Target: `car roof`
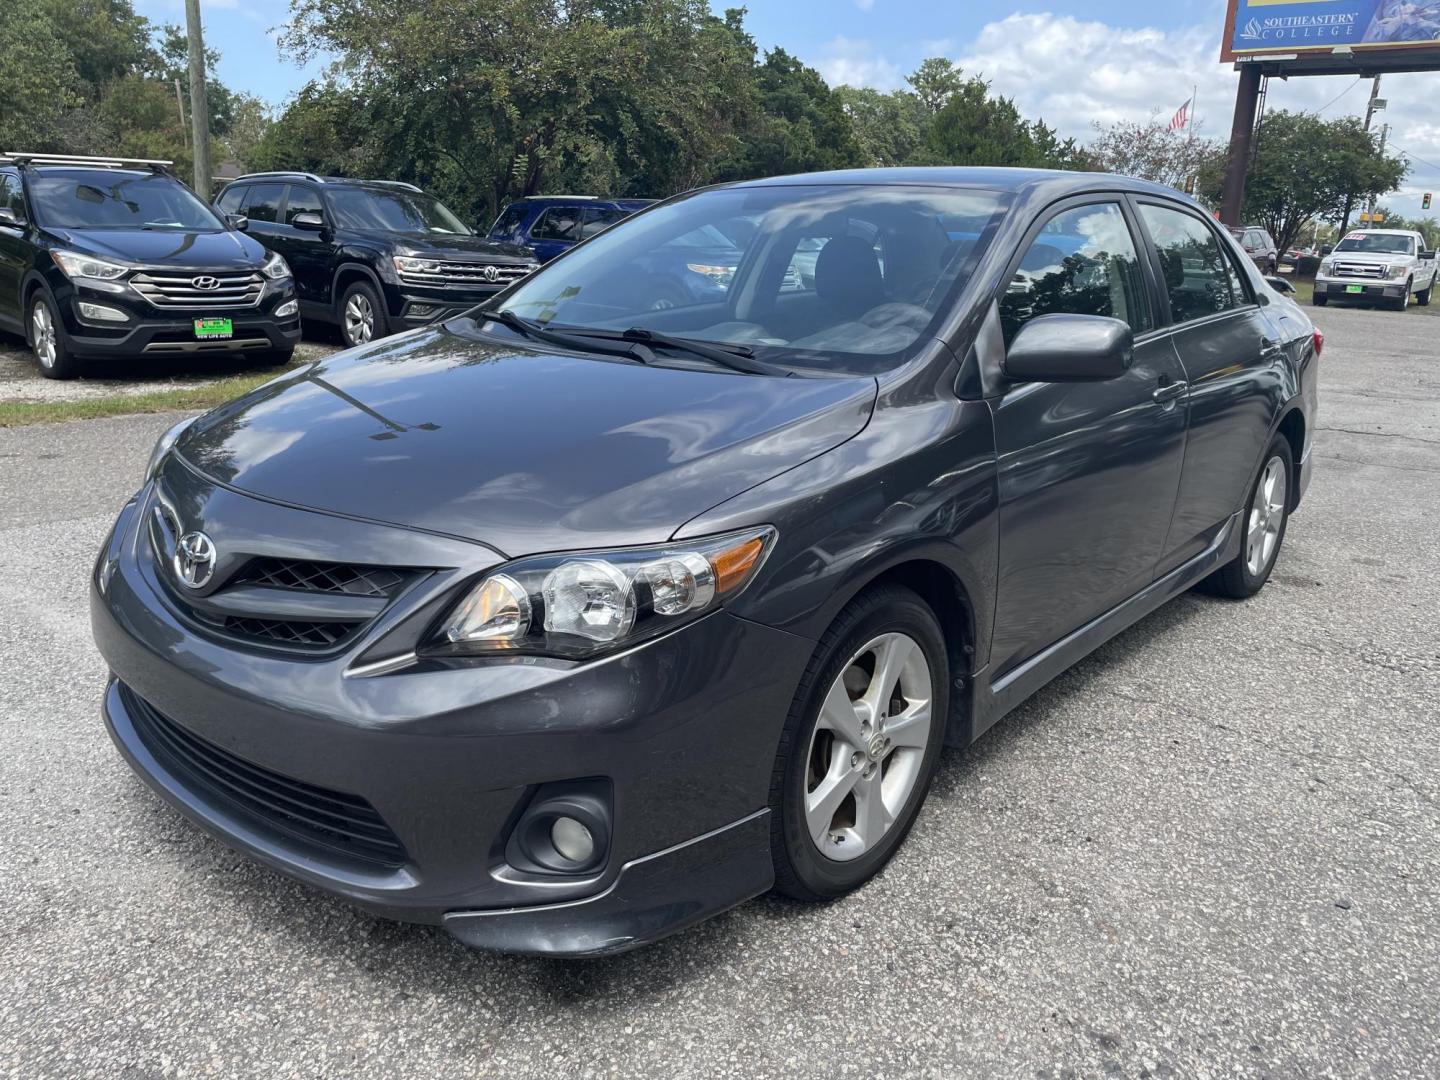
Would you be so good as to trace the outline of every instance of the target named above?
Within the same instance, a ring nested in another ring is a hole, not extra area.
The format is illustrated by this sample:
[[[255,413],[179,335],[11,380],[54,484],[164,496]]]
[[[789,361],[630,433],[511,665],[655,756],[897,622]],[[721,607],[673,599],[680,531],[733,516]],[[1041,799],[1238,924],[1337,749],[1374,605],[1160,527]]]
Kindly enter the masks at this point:
[[[1116,174],[1016,168],[936,166],[860,169],[810,173],[743,181],[730,186],[744,188],[776,186],[917,186],[977,188],[1027,193],[1043,188],[1056,197],[1093,191],[1097,189],[1169,196],[1173,198],[1181,193],[1162,185]]]
[[[130,169],[68,165],[38,165],[29,167],[28,171],[34,174],[65,177],[80,179],[98,176],[112,177],[121,177],[127,179],[141,179],[159,177],[175,180],[173,176],[168,173],[145,169]]]

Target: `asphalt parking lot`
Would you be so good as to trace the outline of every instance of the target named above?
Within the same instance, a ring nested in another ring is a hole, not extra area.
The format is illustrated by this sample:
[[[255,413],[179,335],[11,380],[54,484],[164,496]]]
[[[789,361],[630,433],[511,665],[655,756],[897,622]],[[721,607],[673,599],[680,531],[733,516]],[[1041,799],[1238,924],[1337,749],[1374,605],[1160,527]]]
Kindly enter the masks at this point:
[[[137,484],[151,441],[174,417],[157,415],[0,430],[0,1073],[23,1078],[624,1076],[1435,1077],[1440,1065],[1440,322],[1422,316],[1329,308],[1315,313],[1327,334],[1315,478],[1270,586],[1247,604],[1184,596],[1083,662],[965,753],[950,752],[912,838],[887,873],[855,896],[824,908],[764,898],[657,946],[606,961],[563,963],[471,953],[436,930],[379,922],[250,863],[187,825],[131,775],[105,737],[97,712],[105,672],[90,642],[84,596],[89,565],[115,510]]]

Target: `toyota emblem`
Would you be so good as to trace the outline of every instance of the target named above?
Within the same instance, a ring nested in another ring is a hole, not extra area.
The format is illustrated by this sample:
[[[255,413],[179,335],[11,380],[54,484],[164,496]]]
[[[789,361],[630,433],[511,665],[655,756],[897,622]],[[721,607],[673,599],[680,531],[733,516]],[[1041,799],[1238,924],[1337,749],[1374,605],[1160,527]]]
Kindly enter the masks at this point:
[[[209,275],[200,275],[192,278],[191,283],[194,288],[198,290],[210,291],[218,288],[220,284],[219,278]]]
[[[173,570],[178,581],[187,588],[200,590],[209,582],[214,573],[216,561],[216,550],[212,540],[203,532],[195,531],[182,536],[176,544],[172,559]]]
[[[489,265],[484,268],[483,273],[485,280],[492,283],[498,280],[499,274],[497,267]]]

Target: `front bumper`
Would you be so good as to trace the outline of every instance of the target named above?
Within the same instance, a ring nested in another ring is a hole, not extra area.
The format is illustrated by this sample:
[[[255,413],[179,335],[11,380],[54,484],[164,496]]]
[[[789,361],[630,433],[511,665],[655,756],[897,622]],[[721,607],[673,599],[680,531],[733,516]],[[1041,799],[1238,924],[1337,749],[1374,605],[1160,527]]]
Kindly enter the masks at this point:
[[[1403,298],[1407,286],[1405,280],[1392,280],[1378,281],[1371,279],[1356,280],[1342,279],[1317,279],[1314,288],[1315,295],[1321,295],[1333,300],[1349,300],[1362,301],[1393,300]]]
[[[386,302],[390,318],[409,328],[416,327],[449,319],[488,301],[508,286],[509,282],[497,282],[493,287],[457,286],[425,286],[402,281],[385,283]]]
[[[351,546],[442,566],[340,654],[303,659],[216,641],[195,632],[166,603],[144,528],[145,501],[128,508],[97,567],[91,602],[93,634],[114,676],[103,710],[112,738],[134,770],[173,806],[213,835],[268,865],[384,917],[440,925],[468,944],[524,952],[579,956],[625,949],[677,930],[766,890],[772,882],[766,804],[779,731],[813,643],[721,612],[617,656],[582,664],[520,659],[447,665],[416,663],[380,674],[354,675],[356,660],[396,626],[433,608],[496,558],[485,549],[385,526],[328,519],[212,488],[201,499],[203,525],[221,548],[263,549],[267,536],[317,537],[297,558]],[[403,863],[384,867],[348,859],[304,843],[167,762],[136,726],[136,700],[242,764],[366,800],[404,845]],[[613,834],[606,863],[583,878],[528,873],[506,862],[506,839],[538,785],[604,777],[613,785]],[[249,511],[251,525],[222,531],[219,521],[242,521]]]
[[[122,285],[65,283],[54,289],[71,350],[77,357],[96,358],[198,353],[232,355],[245,352],[291,352],[302,340],[299,313],[277,318],[274,310],[296,298],[292,280],[268,283],[256,307],[207,310],[160,310]],[[193,320],[205,317],[229,318],[232,322],[232,337],[224,339],[196,339]],[[123,322],[104,321],[83,317],[78,306],[82,300],[123,311],[129,318]]]

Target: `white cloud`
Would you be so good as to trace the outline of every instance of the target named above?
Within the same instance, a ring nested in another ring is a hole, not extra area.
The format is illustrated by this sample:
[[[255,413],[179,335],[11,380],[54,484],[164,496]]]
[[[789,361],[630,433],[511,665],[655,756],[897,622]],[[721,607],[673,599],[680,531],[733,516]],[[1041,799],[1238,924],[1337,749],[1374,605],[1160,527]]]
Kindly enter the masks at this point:
[[[856,7],[862,11],[867,12],[873,9],[874,4],[874,0],[854,0]]]
[[[871,86],[886,91],[899,87],[904,80],[899,67],[877,52],[870,41],[837,36],[822,46],[818,56],[812,63],[829,85]]]
[[[1043,118],[1063,134],[1085,140],[1093,135],[1093,122],[1142,121],[1152,116],[1166,122],[1198,85],[1197,110],[1202,135],[1228,140],[1237,79],[1232,67],[1219,63],[1219,22],[1177,31],[1116,26],[1050,14],[1017,14],[984,26],[973,41],[951,56],[969,73],[984,75],[999,93],[1013,97],[1026,116]],[[1387,200],[1398,212],[1418,214],[1420,191],[1440,191],[1440,127],[1432,107],[1434,75],[1385,75],[1382,90],[1391,107],[1376,120],[1392,124],[1391,144],[1435,165],[1412,161],[1412,175],[1400,195]],[[1349,77],[1302,77],[1270,83],[1268,108],[1324,110],[1325,117],[1363,113],[1370,83]]]

